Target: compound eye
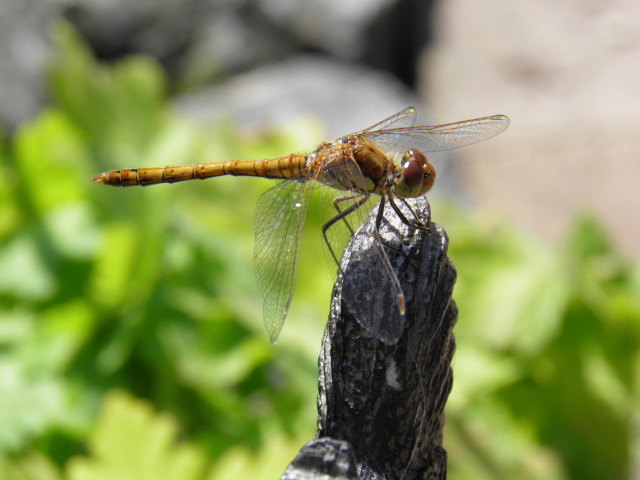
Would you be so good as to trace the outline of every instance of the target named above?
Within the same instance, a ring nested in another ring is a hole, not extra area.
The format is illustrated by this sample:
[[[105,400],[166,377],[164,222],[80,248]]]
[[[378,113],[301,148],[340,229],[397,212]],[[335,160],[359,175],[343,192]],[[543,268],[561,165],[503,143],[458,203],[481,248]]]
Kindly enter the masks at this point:
[[[395,185],[395,193],[400,197],[406,198],[422,196],[432,187],[435,179],[435,170],[422,152],[416,149],[409,149],[403,156],[403,165]]]
[[[424,154],[419,150],[415,149],[410,149],[405,153],[405,157],[410,157],[408,158],[414,159],[420,163],[420,165],[424,165],[428,163],[426,158]]]
[[[403,166],[402,172],[401,174],[403,178],[404,183],[409,190],[419,190],[421,186],[424,179],[424,172],[422,166],[419,161],[413,158],[406,162]]]

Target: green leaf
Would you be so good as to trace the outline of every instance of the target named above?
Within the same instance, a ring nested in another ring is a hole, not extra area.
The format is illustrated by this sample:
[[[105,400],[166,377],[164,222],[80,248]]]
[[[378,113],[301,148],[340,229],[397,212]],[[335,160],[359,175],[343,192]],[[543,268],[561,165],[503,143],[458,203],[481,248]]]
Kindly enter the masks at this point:
[[[109,165],[109,160],[127,161],[139,158],[147,143],[155,134],[165,118],[164,105],[165,89],[164,78],[157,63],[150,58],[140,57],[130,57],[110,66],[103,66],[93,59],[87,47],[67,23],[59,22],[53,30],[53,38],[59,50],[59,56],[49,69],[49,77],[54,103],[61,108],[85,135],[90,145],[95,148],[98,155],[108,155],[102,158],[103,166]]]
[[[89,282],[89,291],[93,300],[105,307],[114,308],[124,302],[132,290],[129,283],[135,252],[136,232],[131,225],[125,225],[113,223],[104,228],[101,244],[94,262]]]
[[[250,479],[255,480],[270,480],[278,478],[285,470],[288,464],[292,461],[305,440],[290,440],[281,435],[273,435],[258,452],[252,452],[246,448],[239,446],[228,449],[216,462],[206,480]]]
[[[0,426],[0,453],[11,451],[20,451],[25,448],[31,439],[40,435],[64,421],[66,408],[63,391],[63,385],[56,377],[30,369],[28,365],[21,363],[17,357],[0,360]]]
[[[87,181],[90,177],[87,168],[87,154],[76,130],[66,117],[55,111],[48,110],[29,124],[20,128],[15,139],[15,164],[21,183],[21,187],[25,192],[23,200],[29,202],[24,205],[39,216],[59,206],[84,200],[89,185]]]
[[[12,459],[0,457],[0,478],[3,480],[62,480],[61,473],[55,464],[46,456],[37,452],[32,452],[21,457]]]
[[[123,392],[113,391],[105,398],[102,411],[89,441],[90,457],[74,457],[67,463],[66,474],[68,480],[176,480],[195,480],[203,478],[205,458],[201,451],[194,446],[177,440],[179,430],[177,422],[171,415],[154,412],[150,404],[136,399]]]
[[[47,263],[43,253],[34,235],[24,232],[14,238],[10,243],[3,245],[0,251],[0,293],[22,299],[34,301],[47,299],[54,294],[57,284],[57,279]]]

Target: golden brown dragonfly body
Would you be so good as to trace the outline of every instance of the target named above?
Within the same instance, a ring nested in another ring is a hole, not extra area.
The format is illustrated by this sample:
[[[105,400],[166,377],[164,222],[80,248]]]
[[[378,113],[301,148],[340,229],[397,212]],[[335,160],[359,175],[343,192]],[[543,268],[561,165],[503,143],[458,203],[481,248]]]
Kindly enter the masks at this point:
[[[423,152],[441,151],[478,142],[499,134],[509,125],[509,119],[502,114],[436,126],[414,126],[417,112],[412,108],[408,108],[366,129],[320,145],[310,155],[294,154],[272,159],[253,161],[233,161],[176,166],[113,170],[99,174],[92,180],[111,186],[143,186],[228,175],[260,177],[283,180],[260,197],[255,213],[256,235],[254,260],[258,284],[264,299],[264,320],[271,342],[275,341],[280,332],[291,301],[301,235],[312,190],[321,184],[332,189],[332,218],[323,225],[323,235],[333,260],[337,263],[337,254],[328,231],[339,224],[345,224],[351,234],[365,217],[362,208],[373,194],[381,196],[380,209],[387,201],[406,222],[393,200],[422,196],[433,186],[436,171]],[[404,296],[399,282],[389,265],[384,249],[380,245],[381,275],[379,285],[395,294],[399,317],[404,317]],[[393,343],[398,338],[382,338],[386,343]]]

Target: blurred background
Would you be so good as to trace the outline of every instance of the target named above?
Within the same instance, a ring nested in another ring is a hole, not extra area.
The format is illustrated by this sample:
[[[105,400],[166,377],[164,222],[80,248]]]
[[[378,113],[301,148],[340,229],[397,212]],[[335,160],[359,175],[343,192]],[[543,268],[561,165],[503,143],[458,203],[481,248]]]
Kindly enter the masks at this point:
[[[317,212],[309,212],[292,307],[277,345],[270,345],[262,323],[262,304],[252,271],[253,212],[258,196],[272,184],[266,180],[236,178],[117,190],[90,183],[91,176],[108,169],[242,159],[259,159],[312,150],[317,143],[363,128],[412,104],[418,108],[421,124],[438,124],[499,113],[510,115],[512,126],[499,137],[472,147],[432,156],[440,177],[431,197],[433,220],[446,228],[459,278],[454,294],[460,310],[454,373],[444,440],[451,479],[640,479],[640,358],[640,196],[636,190],[640,159],[640,5],[632,1],[382,0],[92,0],[0,0],[0,475],[0,479],[278,479],[301,445],[315,435],[318,353],[329,306],[332,278],[324,265]]]

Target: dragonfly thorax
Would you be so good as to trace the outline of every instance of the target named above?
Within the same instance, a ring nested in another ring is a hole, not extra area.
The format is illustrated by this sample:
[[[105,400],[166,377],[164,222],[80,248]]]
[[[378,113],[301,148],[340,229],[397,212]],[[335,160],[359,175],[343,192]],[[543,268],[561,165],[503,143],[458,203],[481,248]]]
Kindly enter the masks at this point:
[[[340,190],[355,191],[365,193],[380,193],[385,187],[388,176],[393,170],[393,162],[378,148],[353,136],[348,136],[332,142],[320,145],[307,159],[307,167],[318,172],[317,180],[333,188]]]

